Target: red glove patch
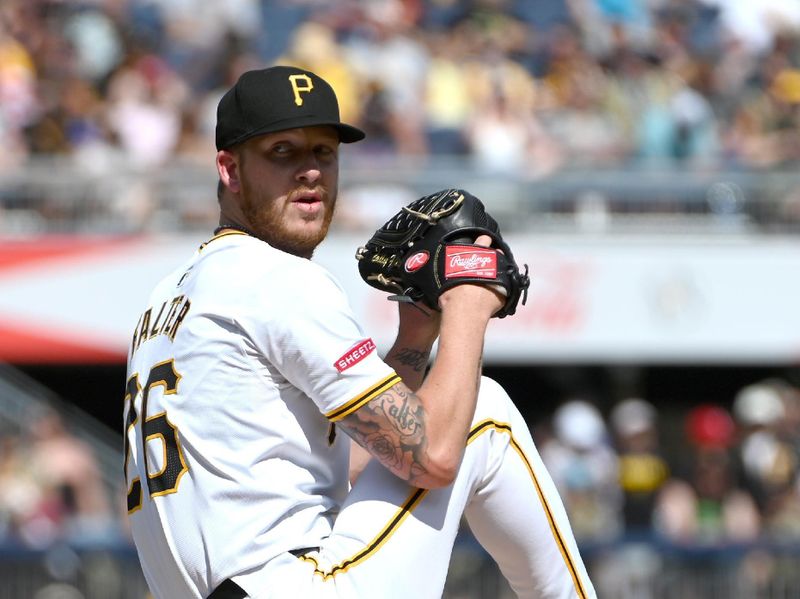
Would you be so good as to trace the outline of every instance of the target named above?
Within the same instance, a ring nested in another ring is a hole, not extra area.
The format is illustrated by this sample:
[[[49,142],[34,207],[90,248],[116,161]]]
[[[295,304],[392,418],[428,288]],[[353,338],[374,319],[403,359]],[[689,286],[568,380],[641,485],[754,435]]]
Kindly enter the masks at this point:
[[[496,250],[482,247],[450,245],[446,247],[444,275],[446,280],[462,277],[471,277],[493,279],[497,277],[497,257]]]

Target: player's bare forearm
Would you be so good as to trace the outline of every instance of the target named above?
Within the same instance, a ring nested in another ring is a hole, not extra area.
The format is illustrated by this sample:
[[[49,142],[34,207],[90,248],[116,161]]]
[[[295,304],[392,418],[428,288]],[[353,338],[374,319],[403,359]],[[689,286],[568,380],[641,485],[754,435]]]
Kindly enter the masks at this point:
[[[413,390],[419,389],[425,377],[430,356],[430,348],[424,349],[404,346],[398,347],[396,344],[387,355],[385,360],[397,373],[402,379],[406,386]]]
[[[376,406],[392,405],[403,399],[399,396],[418,389],[424,379],[431,353],[431,348],[438,335],[440,323],[440,316],[437,312],[424,311],[407,304],[399,304],[400,324],[396,341],[385,358],[386,363],[391,366],[402,379],[406,389],[399,389],[397,398],[388,400],[383,396],[377,399]],[[384,412],[373,405],[371,419],[368,426],[358,419],[368,417],[368,410],[353,420],[348,432],[354,440],[351,446],[351,455],[349,473],[352,485],[368,463],[371,456],[383,449],[382,455],[388,456],[392,463],[401,466],[393,473],[406,479],[413,472],[424,470],[424,466],[415,466],[411,463],[416,459],[410,446],[414,445],[405,434],[404,426],[401,421],[392,422],[392,415],[386,412],[386,421],[381,425],[375,417],[376,412]],[[387,427],[387,431],[381,439],[380,444],[374,442],[379,437],[371,432],[377,426]],[[384,449],[387,443],[394,443],[396,448],[395,452],[388,452]],[[408,457],[398,462],[394,457],[405,450]],[[373,440],[373,446],[367,449],[363,444]],[[400,420],[404,417],[401,410],[396,412]],[[406,450],[396,449],[404,445]]]
[[[401,307],[399,337],[386,359],[406,381],[397,384],[340,422],[351,437],[397,476],[419,487],[430,488],[445,486],[453,481],[458,471],[476,406],[485,331],[489,320],[502,303],[500,297],[486,287],[467,284],[454,287],[440,296],[442,311],[427,321],[413,312],[414,306]],[[437,357],[426,378],[424,371],[430,348],[440,334]]]
[[[395,475],[419,487],[431,488],[449,485],[457,473],[474,413],[477,396],[484,334],[490,311],[481,311],[475,318],[475,301],[487,300],[480,295],[488,292],[477,289],[461,291],[458,295],[461,299],[442,312],[442,333],[437,358],[421,387],[415,392],[403,383],[398,383],[340,422],[349,435]],[[401,365],[413,370],[413,365]],[[418,360],[415,367],[422,368]]]
[[[427,457],[426,453],[427,441],[424,413],[419,397],[403,384],[398,383],[366,405],[344,419],[339,424],[354,440],[394,474],[414,485],[422,487],[438,486],[428,479]]]
[[[405,386],[412,390],[419,388],[425,376],[430,355],[430,347],[411,347],[396,343],[385,358],[386,363],[391,366],[402,379]],[[362,433],[359,441],[354,441],[351,446],[351,453],[349,471],[349,482],[353,485],[369,461],[373,450],[362,445],[366,438]],[[410,467],[394,473],[401,476],[405,472],[412,472]],[[381,397],[379,401],[384,402],[385,398]],[[349,430],[348,432],[353,436],[353,431]],[[358,426],[356,430],[360,430],[363,428]],[[389,439],[391,435],[387,435],[386,439]],[[401,442],[398,438],[395,442]],[[402,430],[401,426],[398,430]]]
[[[435,464],[438,476],[454,478],[458,471],[476,406],[480,379],[484,337],[489,320],[500,304],[501,298],[485,287],[466,284],[455,287],[441,296],[440,303],[442,307],[441,328],[437,356],[423,384],[416,392],[424,407],[427,439],[426,454],[432,469]]]
[[[399,311],[400,324],[397,339],[384,360],[401,376],[406,386],[413,390],[418,389],[422,383],[427,369],[432,347],[439,333],[441,317],[440,313],[427,310],[423,310],[410,304],[399,304]]]

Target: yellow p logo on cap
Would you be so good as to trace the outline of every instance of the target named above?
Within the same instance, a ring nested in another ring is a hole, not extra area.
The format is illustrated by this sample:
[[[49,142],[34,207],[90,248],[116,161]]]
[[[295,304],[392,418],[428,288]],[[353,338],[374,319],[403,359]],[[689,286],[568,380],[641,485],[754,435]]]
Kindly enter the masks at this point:
[[[313,83],[310,77],[304,74],[295,74],[288,77],[294,93],[295,104],[302,107],[303,101],[301,94],[310,92],[313,88]]]

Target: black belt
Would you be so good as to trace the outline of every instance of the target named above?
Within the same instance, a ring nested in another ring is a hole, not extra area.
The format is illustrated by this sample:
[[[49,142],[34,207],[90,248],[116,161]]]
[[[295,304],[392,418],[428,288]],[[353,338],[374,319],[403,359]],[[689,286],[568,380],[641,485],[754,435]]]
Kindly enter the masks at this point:
[[[225,579],[208,597],[208,599],[247,599],[248,595],[242,588],[230,579]],[[318,551],[321,547],[306,547],[288,551],[294,556],[299,557],[314,551]]]
[[[248,597],[247,593],[238,585],[230,579],[227,579],[217,587],[208,597],[208,599],[247,599]]]

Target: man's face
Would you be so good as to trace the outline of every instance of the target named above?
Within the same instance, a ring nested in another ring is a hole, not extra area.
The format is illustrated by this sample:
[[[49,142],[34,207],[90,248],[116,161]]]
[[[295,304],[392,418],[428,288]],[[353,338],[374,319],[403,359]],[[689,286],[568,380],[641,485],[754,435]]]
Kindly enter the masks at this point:
[[[238,152],[238,166],[241,185],[239,199],[242,210],[254,233],[274,247],[295,255],[310,258],[314,250],[325,238],[333,215],[338,191],[338,156],[339,138],[334,128],[320,126],[288,130],[256,137],[242,144]]]

